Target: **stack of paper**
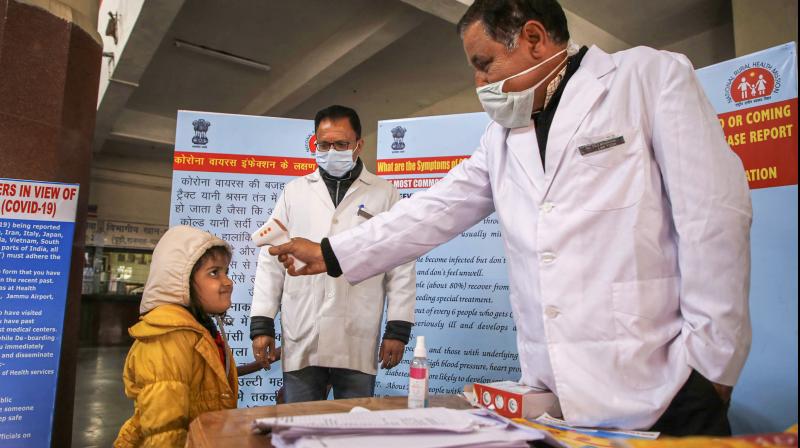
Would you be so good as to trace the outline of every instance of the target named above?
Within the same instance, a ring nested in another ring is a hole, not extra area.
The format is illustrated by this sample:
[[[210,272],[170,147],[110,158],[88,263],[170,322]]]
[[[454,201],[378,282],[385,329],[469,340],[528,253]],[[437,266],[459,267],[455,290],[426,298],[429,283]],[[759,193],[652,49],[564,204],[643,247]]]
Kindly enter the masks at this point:
[[[272,445],[278,448],[339,448],[362,447],[403,448],[488,447],[493,448],[518,447],[528,447],[527,441],[542,440],[549,437],[541,431],[523,426],[484,410],[454,410],[442,408],[420,409],[346,413],[257,419],[254,423],[254,429],[259,432],[272,432]]]

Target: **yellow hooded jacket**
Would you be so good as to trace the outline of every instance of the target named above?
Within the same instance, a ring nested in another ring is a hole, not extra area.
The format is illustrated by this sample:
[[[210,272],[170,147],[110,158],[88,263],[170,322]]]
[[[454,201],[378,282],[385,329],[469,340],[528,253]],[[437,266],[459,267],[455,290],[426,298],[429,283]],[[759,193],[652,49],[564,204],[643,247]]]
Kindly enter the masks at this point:
[[[223,246],[230,250],[225,242],[205,232],[185,226],[179,226],[168,230],[154,251],[151,272],[142,298],[140,322],[129,329],[129,333],[135,340],[127,358],[123,376],[126,396],[134,400],[134,415],[123,425],[115,442],[114,447],[181,447],[185,445],[189,423],[201,413],[236,408],[238,391],[237,374],[230,349],[226,347],[229,370],[227,375],[216,345],[210,334],[189,312],[189,276],[196,261],[212,246]]]

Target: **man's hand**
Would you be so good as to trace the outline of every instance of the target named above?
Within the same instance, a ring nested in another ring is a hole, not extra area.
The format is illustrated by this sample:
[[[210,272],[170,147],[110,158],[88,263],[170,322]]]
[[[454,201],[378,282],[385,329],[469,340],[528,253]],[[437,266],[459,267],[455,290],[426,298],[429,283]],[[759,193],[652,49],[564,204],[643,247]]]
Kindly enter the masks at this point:
[[[269,369],[272,362],[276,361],[277,357],[275,349],[275,339],[266,335],[262,335],[254,338],[252,342],[253,353],[256,360],[265,369]]]
[[[324,260],[320,244],[312,242],[303,238],[292,238],[291,242],[281,245],[269,248],[269,254],[278,256],[278,260],[283,264],[290,276],[311,275],[327,272],[327,267]],[[296,270],[293,264],[295,258],[304,262],[307,264],[302,269]]]
[[[381,362],[381,368],[388,370],[399,364],[402,359],[405,346],[404,342],[394,339],[384,339],[381,345],[379,355],[379,359]]]
[[[722,401],[726,404],[730,403],[732,395],[733,387],[711,382],[714,388],[720,397]]]

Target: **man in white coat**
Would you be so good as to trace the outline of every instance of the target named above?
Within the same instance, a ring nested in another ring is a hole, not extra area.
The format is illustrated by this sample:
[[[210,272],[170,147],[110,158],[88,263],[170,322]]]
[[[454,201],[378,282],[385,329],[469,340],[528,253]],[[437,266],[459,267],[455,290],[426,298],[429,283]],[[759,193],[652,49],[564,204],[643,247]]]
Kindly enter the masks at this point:
[[[287,277],[284,268],[263,249],[259,257],[251,315],[251,333],[254,355],[266,369],[276,359],[274,317],[281,311],[282,338],[281,358],[284,375],[284,396],[287,403],[327,399],[327,386],[331,385],[335,398],[373,397],[378,361],[388,370],[401,362],[414,319],[416,293],[414,261],[375,274],[352,286],[343,278],[335,278],[322,274],[311,277]],[[367,171],[359,157],[363,147],[359,117],[353,109],[336,105],[320,110],[315,117],[317,171],[288,183],[271,216],[285,225],[291,236],[299,236],[316,241],[352,228],[389,209],[399,200],[399,193],[390,183]],[[380,349],[378,344],[384,307],[386,305],[387,322]]]
[[[569,424],[657,430],[667,434],[728,434],[727,405],[748,353],[751,337],[748,304],[750,265],[749,233],[752,215],[749,191],[741,161],[728,147],[715,113],[701,89],[689,61],[682,55],[640,47],[609,55],[598,48],[570,46],[565,14],[556,0],[476,0],[457,25],[467,57],[474,70],[478,97],[492,120],[472,157],[452,170],[441,182],[360,226],[314,245],[300,239],[272,249],[293,275],[327,271],[355,283],[429,251],[496,211],[499,217],[510,272],[510,300],[516,324],[523,383],[549,389],[558,395],[565,418]],[[296,271],[288,255],[309,263]]]

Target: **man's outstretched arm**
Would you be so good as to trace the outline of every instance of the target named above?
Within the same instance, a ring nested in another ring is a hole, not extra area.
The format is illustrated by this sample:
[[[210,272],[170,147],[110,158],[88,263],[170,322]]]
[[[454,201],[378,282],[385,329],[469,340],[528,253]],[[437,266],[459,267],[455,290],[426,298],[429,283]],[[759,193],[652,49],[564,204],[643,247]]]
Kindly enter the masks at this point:
[[[326,272],[334,276],[342,272],[350,283],[356,283],[415,259],[456,236],[493,212],[494,207],[487,166],[486,135],[472,157],[452,169],[446,177],[429,189],[399,202],[389,211],[379,214],[357,227],[323,240],[320,245],[298,237],[284,245],[270,248],[270,253],[278,256],[290,275],[308,275]],[[308,264],[303,269],[294,270],[292,256]]]

